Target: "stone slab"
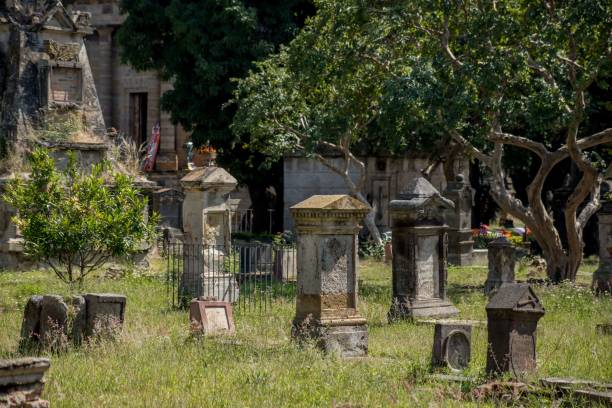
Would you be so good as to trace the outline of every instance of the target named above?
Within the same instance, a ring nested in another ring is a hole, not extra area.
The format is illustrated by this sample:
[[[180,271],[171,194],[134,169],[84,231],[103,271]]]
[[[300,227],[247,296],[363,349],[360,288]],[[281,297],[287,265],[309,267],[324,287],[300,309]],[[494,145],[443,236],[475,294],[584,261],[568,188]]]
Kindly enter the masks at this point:
[[[233,316],[233,309],[231,303],[220,301],[213,301],[202,299],[194,299],[190,304],[190,329],[193,334],[201,334],[207,336],[221,334],[231,334],[235,333],[235,326]]]
[[[6,360],[0,358],[0,387],[5,387],[13,385],[23,385],[41,381],[45,373],[50,366],[50,360],[46,358],[25,357],[27,358],[10,359]]]
[[[330,326],[322,328],[321,335],[319,342],[321,348],[326,352],[332,354],[337,354],[343,357],[357,357],[367,355],[368,349],[368,332],[367,325],[357,325],[355,326]]]

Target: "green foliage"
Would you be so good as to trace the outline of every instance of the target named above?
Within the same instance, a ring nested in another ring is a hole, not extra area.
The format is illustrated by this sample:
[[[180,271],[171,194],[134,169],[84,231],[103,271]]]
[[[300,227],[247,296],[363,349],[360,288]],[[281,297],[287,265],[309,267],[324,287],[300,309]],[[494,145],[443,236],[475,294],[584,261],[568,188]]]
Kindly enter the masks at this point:
[[[377,261],[381,261],[384,259],[385,251],[385,243],[377,243],[370,240],[366,240],[364,241],[359,241],[358,254],[360,258],[370,258]]]
[[[61,110],[57,111],[53,110],[49,110],[44,114],[40,128],[36,130],[35,135],[36,139],[41,139],[47,141],[55,142],[68,140],[72,137],[85,130],[81,113],[75,110],[73,111],[69,110],[65,111]]]
[[[74,154],[70,156],[65,170],[58,171],[53,160],[44,149],[36,149],[30,157],[32,172],[28,179],[18,178],[11,181],[3,199],[18,211],[15,221],[24,239],[26,253],[36,259],[47,263],[62,281],[69,283],[80,282],[94,269],[113,257],[121,257],[135,253],[143,241],[151,241],[155,236],[156,216],[146,219],[144,214],[148,202],[134,186],[130,178],[121,174],[109,174],[103,164],[93,166],[89,174],[79,172]]]
[[[241,183],[256,184],[271,180],[270,173],[278,179],[277,169],[270,171],[263,157],[251,148],[248,133],[239,139],[231,134],[228,127],[234,114],[234,108],[225,105],[231,97],[236,85],[232,78],[241,78],[247,73],[253,62],[275,51],[277,46],[291,38],[302,23],[305,15],[312,12],[309,0],[268,0],[262,1],[240,0],[122,0],[121,6],[127,17],[118,34],[124,60],[139,70],[157,69],[164,79],[172,80],[173,88],[162,96],[162,107],[170,112],[173,120],[192,132],[192,139],[196,146],[210,142],[219,152],[219,160]]]

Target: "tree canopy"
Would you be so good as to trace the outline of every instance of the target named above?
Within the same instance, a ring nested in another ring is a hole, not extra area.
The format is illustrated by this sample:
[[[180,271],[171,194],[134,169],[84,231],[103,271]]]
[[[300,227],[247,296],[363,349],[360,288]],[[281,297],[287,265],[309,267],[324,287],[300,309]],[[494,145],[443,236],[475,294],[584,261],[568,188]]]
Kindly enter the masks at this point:
[[[291,39],[303,23],[305,16],[314,12],[309,0],[122,0],[121,6],[127,17],[118,34],[118,40],[122,50],[122,59],[138,70],[154,69],[159,71],[163,79],[171,81],[173,88],[162,96],[162,108],[171,113],[172,120],[192,132],[192,139],[196,146],[210,142],[219,152],[219,160],[240,182],[261,190],[274,183],[280,188],[279,167],[270,170],[270,163],[258,152],[250,148],[249,134],[243,134],[239,139],[228,130],[235,111],[234,107],[226,105],[236,87],[233,79],[243,77],[256,61],[275,51],[278,45]]]
[[[483,2],[477,1],[422,1],[370,2],[363,0],[338,0],[317,3],[318,14],[288,47],[264,63],[240,84],[240,110],[234,123],[235,130],[250,131],[262,150],[272,153],[298,148],[316,157],[321,147],[337,149],[349,160],[351,143],[373,135],[389,147],[446,150],[453,144],[486,165],[491,183],[491,194],[500,207],[526,223],[533,231],[549,263],[549,275],[553,280],[573,279],[582,256],[582,228],[598,207],[601,172],[608,164],[605,157],[592,158],[584,152],[600,144],[612,142],[612,131],[605,123],[588,121],[600,107],[601,99],[590,97],[594,86],[607,88],[611,59],[610,32],[612,15],[609,2],[600,0]],[[566,231],[557,231],[541,199],[544,181],[559,163],[569,158],[579,169],[581,176],[579,186],[568,199],[565,210]],[[514,147],[523,149],[522,157],[540,161],[528,190],[526,203],[505,188],[504,153]],[[568,245],[563,247],[559,234],[566,234]]]

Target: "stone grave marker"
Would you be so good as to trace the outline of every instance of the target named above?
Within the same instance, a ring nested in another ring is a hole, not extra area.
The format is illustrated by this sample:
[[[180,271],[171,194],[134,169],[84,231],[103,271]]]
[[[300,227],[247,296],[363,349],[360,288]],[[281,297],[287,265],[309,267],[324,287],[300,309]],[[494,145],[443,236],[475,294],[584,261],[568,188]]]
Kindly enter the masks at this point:
[[[101,294],[92,293],[84,295],[86,306],[86,311],[85,336],[91,336],[97,334],[97,332],[103,332],[107,334],[112,334],[121,328],[124,322],[124,318],[126,303],[126,296],[118,294],[105,293]]]
[[[435,324],[434,333],[434,340],[432,358],[432,364],[435,366],[447,366],[454,371],[461,371],[468,367],[471,357],[471,325],[451,322],[441,322]]]
[[[453,202],[443,197],[426,179],[419,177],[410,182],[396,200],[392,200],[389,205],[391,217],[393,260],[392,266],[393,282],[392,286],[393,298],[389,314],[389,321],[418,317],[443,317],[456,315],[458,311],[446,297],[447,263],[447,235],[443,215],[444,211],[454,208]]]
[[[488,245],[488,274],[484,290],[487,295],[504,284],[510,283],[514,283],[515,279],[515,249],[511,242],[504,236],[492,240]]]
[[[593,287],[597,293],[607,292],[612,293],[612,201],[604,201],[602,206],[597,215],[598,219],[599,239],[599,257],[600,261],[598,269],[593,273]]]
[[[536,332],[538,320],[544,315],[545,311],[538,298],[528,284],[520,284],[514,283],[501,286],[493,296],[486,307],[488,322],[488,345],[486,370],[489,375],[510,372],[517,377],[536,368]]]
[[[366,355],[368,347],[368,334],[366,320],[358,313],[357,279],[358,259],[356,250],[358,241],[357,234],[360,228],[359,223],[370,212],[370,207],[353,197],[346,195],[315,195],[291,207],[291,212],[295,222],[297,234],[297,302],[292,334],[297,340],[312,339],[325,351],[337,353],[344,357]]]
[[[454,208],[447,210],[445,214],[446,223],[449,225],[448,234],[448,262],[454,265],[468,265],[472,264],[472,258],[473,244],[471,226],[471,212],[473,204],[473,190],[465,178],[463,174],[458,174],[454,181],[449,181],[447,187],[444,192],[444,196],[454,202]]]
[[[209,300],[201,298],[192,300],[190,307],[190,329],[192,333],[205,335],[226,334],[231,334],[235,333],[235,326],[233,316],[233,311],[232,304],[228,302]]]

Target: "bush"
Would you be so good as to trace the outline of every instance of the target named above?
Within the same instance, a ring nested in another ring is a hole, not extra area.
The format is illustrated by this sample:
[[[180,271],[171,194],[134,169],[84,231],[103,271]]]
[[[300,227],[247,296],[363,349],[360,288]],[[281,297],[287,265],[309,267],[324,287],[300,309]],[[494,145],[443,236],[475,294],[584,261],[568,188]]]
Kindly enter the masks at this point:
[[[53,160],[45,149],[36,149],[29,158],[33,171],[28,179],[18,178],[12,180],[3,199],[17,210],[18,214],[14,219],[24,238],[25,252],[32,257],[49,265],[61,280],[67,283],[81,282],[92,271],[114,257],[122,257],[136,253],[143,241],[154,241],[157,215],[146,220],[147,199],[141,195],[128,176],[108,172],[108,164],[94,165],[88,174],[78,171],[75,156],[70,154],[66,170],[58,171]]]

